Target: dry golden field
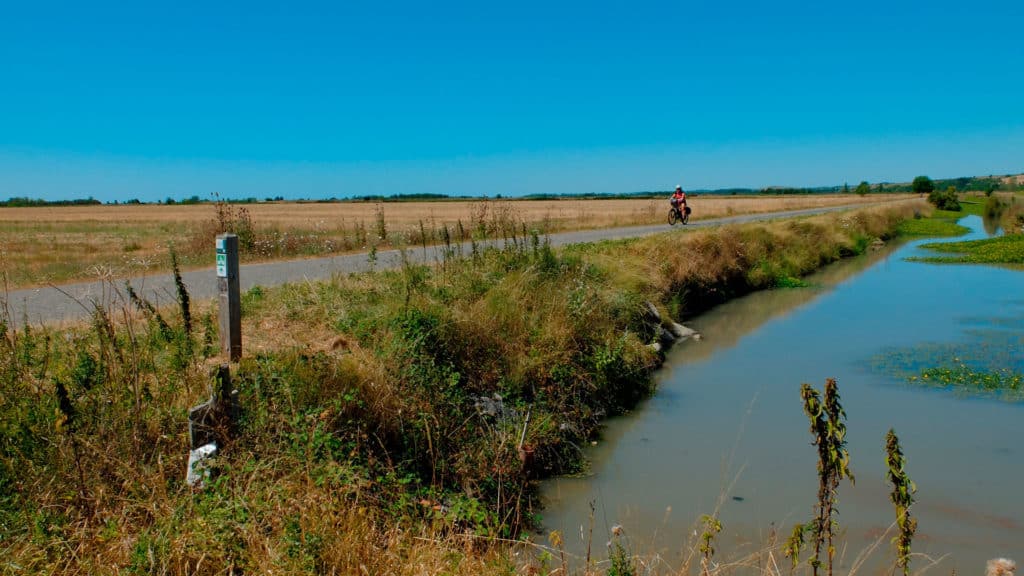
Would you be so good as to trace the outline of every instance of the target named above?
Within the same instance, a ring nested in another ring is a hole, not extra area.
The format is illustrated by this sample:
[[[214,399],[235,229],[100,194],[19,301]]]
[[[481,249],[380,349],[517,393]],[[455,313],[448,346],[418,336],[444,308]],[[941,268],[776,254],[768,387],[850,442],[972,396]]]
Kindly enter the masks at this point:
[[[263,203],[240,205],[112,205],[16,208],[0,208],[0,263],[8,289],[87,279],[119,277],[169,269],[169,246],[173,246],[184,268],[210,265],[212,237],[225,222],[247,225],[255,239],[244,260],[248,261],[332,254],[365,250],[373,246],[397,246],[441,242],[446,227],[451,238],[496,236],[513,226],[548,233],[567,230],[664,223],[668,202],[662,199],[596,200],[565,199],[561,200],[473,200],[418,202]],[[872,195],[864,197],[848,195],[724,197],[720,196],[690,196],[695,221],[732,215],[876,202],[907,195]]]

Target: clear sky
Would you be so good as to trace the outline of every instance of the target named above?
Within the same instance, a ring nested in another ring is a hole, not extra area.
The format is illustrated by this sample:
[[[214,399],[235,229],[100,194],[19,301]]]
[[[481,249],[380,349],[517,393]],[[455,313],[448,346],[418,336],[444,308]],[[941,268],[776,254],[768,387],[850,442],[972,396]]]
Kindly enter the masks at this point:
[[[463,2],[54,2],[7,2],[0,14],[0,196],[155,200],[193,196],[304,198],[426,192],[458,195],[609,192],[781,185],[806,186],[908,180],[922,173],[934,178],[1024,172],[1024,3],[1019,0],[834,2],[825,0],[626,2],[575,1]]]

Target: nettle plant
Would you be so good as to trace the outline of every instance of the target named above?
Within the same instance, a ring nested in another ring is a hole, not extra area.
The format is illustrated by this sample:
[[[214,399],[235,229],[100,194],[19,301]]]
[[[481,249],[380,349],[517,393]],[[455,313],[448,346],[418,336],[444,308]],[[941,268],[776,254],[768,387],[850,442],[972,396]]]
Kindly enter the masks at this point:
[[[917,520],[911,517],[909,509],[914,500],[913,495],[916,491],[916,487],[904,471],[905,462],[902,450],[894,430],[890,429],[886,437],[886,462],[888,470],[887,476],[893,488],[889,498],[894,506],[896,514],[896,522],[899,532],[892,540],[896,548],[897,559],[896,566],[902,569],[904,576],[910,576],[910,566],[911,542],[917,527]]]
[[[816,576],[821,566],[821,547],[825,544],[828,575],[832,575],[835,547],[833,543],[837,522],[832,518],[839,513],[836,507],[839,483],[844,478],[848,478],[852,484],[854,480],[850,467],[850,457],[846,447],[846,414],[839,401],[838,385],[835,379],[829,378],[825,384],[823,395],[806,382],[800,387],[804,410],[810,421],[810,432],[814,438],[813,443],[818,449],[818,466],[819,486],[815,517],[806,524],[796,526],[787,543],[785,552],[792,560],[794,569],[799,562],[799,554],[809,533],[814,545],[814,554],[809,561]]]

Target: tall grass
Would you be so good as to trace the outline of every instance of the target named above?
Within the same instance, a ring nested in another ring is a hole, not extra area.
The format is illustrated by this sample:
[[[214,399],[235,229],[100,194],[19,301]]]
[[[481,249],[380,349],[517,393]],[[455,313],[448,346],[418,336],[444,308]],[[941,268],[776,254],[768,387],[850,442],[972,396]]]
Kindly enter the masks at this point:
[[[249,292],[242,303],[248,355],[232,370],[243,408],[236,436],[222,447],[211,480],[198,492],[184,484],[187,451],[186,413],[209,395],[212,346],[196,346],[181,314],[153,311],[137,301],[132,308],[98,310],[93,324],[62,332],[32,326],[17,331],[6,317],[0,347],[0,558],[26,572],[248,573],[503,574],[535,564],[513,558],[505,540],[519,537],[537,515],[536,479],[581,468],[580,446],[598,432],[602,419],[630,408],[652,390],[651,370],[658,363],[644,303],[653,302],[667,322],[693,314],[736,293],[774,286],[782,277],[797,277],[835,259],[867,249],[871,239],[888,236],[906,212],[892,209],[760,226],[735,227],[554,251],[541,237],[508,225],[506,248],[446,253],[440,267],[405,264],[402,268]],[[191,302],[192,315],[209,319],[210,310]],[[613,565],[623,571],[634,565],[624,561]]]

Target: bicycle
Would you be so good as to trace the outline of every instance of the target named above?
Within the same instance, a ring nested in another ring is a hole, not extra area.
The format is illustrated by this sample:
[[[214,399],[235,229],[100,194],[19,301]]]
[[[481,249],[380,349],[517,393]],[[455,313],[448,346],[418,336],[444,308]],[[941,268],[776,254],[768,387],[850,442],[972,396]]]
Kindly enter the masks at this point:
[[[688,222],[691,211],[689,205],[685,206],[682,212],[677,206],[673,206],[670,210],[668,217],[668,223],[673,227],[677,222],[681,222],[685,226]]]

